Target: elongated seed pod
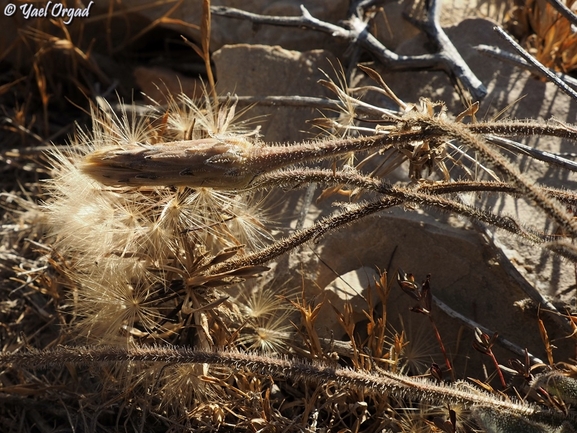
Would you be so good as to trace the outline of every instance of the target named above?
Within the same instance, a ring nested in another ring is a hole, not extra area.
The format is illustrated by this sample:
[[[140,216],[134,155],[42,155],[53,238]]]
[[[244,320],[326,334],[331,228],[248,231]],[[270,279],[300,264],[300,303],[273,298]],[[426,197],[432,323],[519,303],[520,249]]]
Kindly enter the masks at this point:
[[[350,139],[317,141],[277,146],[265,145],[240,137],[212,138],[173,142],[151,145],[136,145],[98,149],[85,157],[80,167],[83,172],[107,186],[173,186],[206,187],[225,189],[243,189],[258,175],[294,164],[324,159],[350,152],[372,149],[381,149],[400,144],[424,139],[428,136],[421,131],[402,131],[393,133]]]
[[[242,188],[248,184],[255,175],[245,169],[245,161],[255,145],[244,139],[225,140],[205,139],[173,142],[156,145],[132,146],[128,148],[103,148],[87,155],[81,165],[81,170],[105,185],[118,186],[155,186],[159,185],[234,188]]]

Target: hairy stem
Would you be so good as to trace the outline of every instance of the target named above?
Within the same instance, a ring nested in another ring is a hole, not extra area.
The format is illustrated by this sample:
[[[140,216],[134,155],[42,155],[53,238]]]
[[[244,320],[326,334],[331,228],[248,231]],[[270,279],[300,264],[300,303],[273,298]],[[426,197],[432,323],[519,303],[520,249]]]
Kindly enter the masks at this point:
[[[523,415],[539,414],[539,409],[526,403],[516,403],[477,389],[468,390],[461,388],[434,383],[428,380],[400,375],[383,371],[378,374],[364,371],[359,371],[290,359],[228,351],[204,351],[180,347],[152,347],[122,348],[106,346],[94,347],[61,347],[53,350],[9,353],[0,353],[0,364],[5,365],[11,364],[27,368],[46,368],[71,363],[79,365],[93,365],[97,363],[128,362],[162,362],[171,364],[186,363],[197,363],[226,366],[236,370],[243,369],[263,375],[282,376],[315,383],[333,381],[344,387],[350,387],[358,389],[369,389],[380,394],[391,394],[398,397],[406,397],[438,403],[462,404],[466,406],[481,405]]]
[[[351,210],[340,213],[336,215],[324,218],[309,228],[297,231],[287,238],[282,239],[267,247],[255,253],[247,255],[243,257],[230,259],[222,263],[211,268],[210,273],[212,275],[225,272],[245,266],[252,266],[266,263],[308,241],[319,237],[332,230],[387,208],[400,204],[403,200],[399,198],[384,197],[378,200],[355,206]]]
[[[264,146],[244,138],[228,139],[213,138],[194,140],[189,140],[151,145],[116,146],[97,150],[87,155],[79,166],[81,170],[104,185],[137,187],[146,186],[171,186],[208,187],[218,189],[243,189],[258,175],[295,164],[329,158],[351,152],[382,149],[409,142],[422,140],[431,134],[420,131],[402,131],[350,139],[330,140],[279,146]]]
[[[491,134],[503,136],[553,136],[577,141],[577,130],[562,124],[556,125],[538,123],[534,121],[514,121],[510,122],[489,122],[466,124],[460,125],[465,127],[470,132],[476,134]]]
[[[442,197],[437,197],[426,190],[424,191],[391,186],[382,181],[362,175],[354,171],[336,172],[329,170],[303,169],[292,169],[285,171],[278,171],[264,175],[258,179],[255,188],[266,187],[274,185],[289,185],[297,183],[305,183],[313,182],[350,185],[358,188],[401,199],[405,202],[415,203],[421,205],[433,207],[446,212],[451,212],[465,216],[474,220],[478,220],[520,236],[533,242],[539,243],[543,242],[545,236],[534,231],[525,229],[511,217],[498,215]],[[448,192],[457,192],[466,190],[465,182],[460,184]],[[487,182],[483,184],[490,188],[494,183]],[[509,186],[508,191],[518,191],[513,187]],[[448,187],[453,184],[442,184],[441,187]],[[499,190],[505,190],[503,185]],[[442,190],[438,192],[446,192]]]
[[[491,148],[481,136],[474,135],[461,125],[430,117],[421,116],[407,121],[408,126],[419,127],[426,131],[430,130],[436,134],[444,134],[450,137],[458,139],[464,144],[470,148],[478,152],[482,158],[489,161],[509,178],[513,185],[517,187],[524,196],[531,200],[553,219],[573,237],[577,237],[577,225],[568,212],[552,200],[539,188],[523,175],[499,153]]]
[[[300,163],[319,160],[352,152],[386,148],[391,146],[425,139],[426,135],[419,131],[397,132],[357,138],[316,142],[308,142],[291,145],[257,147],[245,160],[246,169],[254,173],[265,173],[277,169]]]

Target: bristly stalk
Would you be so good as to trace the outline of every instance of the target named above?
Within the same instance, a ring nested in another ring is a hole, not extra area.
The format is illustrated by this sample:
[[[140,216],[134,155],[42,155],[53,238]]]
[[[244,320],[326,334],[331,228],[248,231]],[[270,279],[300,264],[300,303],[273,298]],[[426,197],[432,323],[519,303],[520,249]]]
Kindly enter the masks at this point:
[[[472,133],[479,134],[492,134],[502,136],[553,136],[566,139],[577,140],[577,131],[574,127],[558,122],[554,125],[549,123],[543,124],[532,121],[512,121],[510,122],[486,122],[467,124],[460,124],[465,128]]]
[[[539,409],[526,403],[518,403],[475,389],[470,391],[454,386],[448,386],[417,378],[413,378],[383,371],[379,374],[363,371],[357,371],[314,363],[307,363],[296,360],[236,352],[217,351],[202,351],[180,347],[150,347],[124,348],[105,346],[61,347],[53,350],[9,353],[0,353],[0,365],[12,364],[27,368],[43,368],[70,363],[81,365],[92,365],[97,363],[130,362],[161,362],[169,364],[190,363],[197,363],[226,366],[236,370],[244,369],[261,374],[275,377],[284,376],[297,380],[320,382],[333,381],[344,387],[350,387],[358,389],[369,389],[381,394],[390,394],[400,397],[409,397],[437,403],[461,404],[467,406],[479,405],[491,407],[503,411],[527,416],[542,413]]]
[[[511,217],[498,215],[469,206],[447,198],[437,196],[437,191],[434,186],[429,187],[425,185],[421,188],[413,189],[392,186],[382,181],[362,175],[354,171],[335,172],[331,170],[325,170],[302,168],[274,172],[261,176],[253,188],[264,188],[276,185],[289,185],[313,182],[332,184],[350,185],[362,189],[401,199],[406,202],[433,207],[446,212],[451,212],[468,217],[473,220],[478,220],[520,236],[535,243],[542,243],[546,236],[535,231],[522,228],[520,224]],[[468,182],[462,182],[451,189],[451,184],[440,184],[438,190],[438,194],[468,191]],[[494,182],[479,183],[471,182],[473,191],[489,189],[493,186]],[[514,187],[501,184],[499,188],[494,188],[495,191],[510,192],[517,192]],[[446,187],[446,192],[441,187]]]
[[[548,215],[553,219],[573,237],[577,237],[577,224],[567,212],[551,199],[539,188],[535,186],[499,153],[493,150],[481,136],[475,135],[468,131],[463,126],[453,122],[449,122],[429,116],[415,116],[415,118],[407,120],[407,127],[412,128],[421,128],[425,131],[458,139],[464,144],[475,151],[479,152],[481,158],[489,161],[497,168],[504,173],[517,188],[528,198],[536,204]]]
[[[246,162],[248,169],[255,173],[266,173],[276,169],[286,167],[294,164],[320,160],[348,153],[369,150],[383,150],[390,147],[426,139],[428,134],[418,131],[397,131],[387,134],[380,134],[358,138],[340,139],[280,146],[267,146],[256,149],[255,153],[247,158]]]
[[[431,134],[421,131],[403,131],[358,138],[301,143],[282,146],[263,146],[244,137],[221,137],[153,144],[139,144],[121,147],[104,147],[87,154],[80,166],[81,170],[104,185],[133,187],[150,186],[169,186],[208,187],[218,189],[241,189],[247,187],[258,175],[295,164],[329,158],[351,152],[382,149],[402,144],[426,139]]]
[[[384,197],[383,198],[360,205],[355,205],[351,210],[345,211],[333,216],[324,218],[310,227],[302,230],[297,231],[290,236],[280,240],[271,245],[256,252],[239,258],[233,258],[217,265],[210,269],[209,275],[214,275],[231,271],[240,267],[260,265],[268,262],[277,257],[290,251],[306,242],[320,237],[328,232],[382,210],[402,203],[403,199]]]

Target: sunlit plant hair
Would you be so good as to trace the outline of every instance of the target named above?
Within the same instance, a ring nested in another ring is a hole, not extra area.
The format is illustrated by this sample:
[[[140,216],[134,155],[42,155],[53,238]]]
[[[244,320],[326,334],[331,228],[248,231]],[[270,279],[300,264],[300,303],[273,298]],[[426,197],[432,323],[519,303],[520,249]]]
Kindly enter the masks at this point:
[[[290,347],[290,341],[294,336],[294,326],[291,320],[291,314],[296,311],[294,307],[290,302],[291,293],[274,281],[265,285],[259,283],[256,287],[244,286],[241,294],[236,300],[244,321],[241,327],[241,332],[235,343],[240,347],[264,352],[277,353],[286,352]]]
[[[83,334],[97,340],[147,338],[158,337],[182,319],[176,310],[193,287],[187,281],[225,250],[227,257],[242,252],[251,252],[268,241],[268,235],[260,194],[199,188],[158,186],[137,188],[105,186],[84,174],[79,168],[86,154],[113,146],[121,148],[157,144],[161,146],[175,138],[174,128],[163,125],[163,120],[179,118],[179,126],[193,135],[218,136],[233,136],[234,104],[213,108],[208,97],[202,106],[195,106],[192,100],[183,97],[186,107],[171,103],[160,123],[152,118],[135,116],[136,109],[121,105],[119,114],[105,101],[91,108],[92,126],[87,130],[81,130],[71,139],[69,151],[60,150],[52,152],[53,179],[47,182],[48,199],[43,204],[49,229],[49,236],[56,251],[69,262],[69,279],[76,284],[75,306]],[[192,284],[203,285],[203,280],[196,278]],[[166,318],[170,311],[174,317]]]
[[[566,230],[568,237],[576,237],[577,225],[558,200],[563,193],[534,184],[485,139],[487,134],[535,134],[577,139],[574,130],[561,125],[523,122],[463,124],[464,116],[474,117],[474,106],[452,119],[443,104],[424,100],[413,107],[398,100],[401,111],[388,117],[366,137],[321,139],[311,142],[267,146],[256,138],[256,130],[236,129],[234,104],[216,106],[208,96],[200,106],[183,96],[163,108],[156,107],[149,116],[141,117],[124,105],[118,114],[106,103],[92,109],[93,129],[79,132],[72,140],[72,150],[53,153],[54,179],[48,183],[48,198],[44,205],[51,243],[67,266],[75,315],[73,319],[83,337],[112,347],[93,345],[75,352],[68,348],[49,354],[50,361],[94,362],[115,360],[129,365],[167,363],[166,368],[126,368],[129,389],[159,390],[162,406],[185,400],[184,406],[191,406],[205,387],[204,380],[229,386],[230,370],[260,381],[262,376],[283,376],[295,379],[327,381],[356,389],[442,403],[490,406],[500,413],[514,410],[515,416],[536,415],[539,407],[507,400],[495,395],[467,391],[455,386],[383,371],[354,370],[336,370],[332,364],[305,364],[298,359],[274,357],[286,347],[291,334],[287,322],[289,310],[268,290],[233,299],[213,287],[232,284],[258,274],[270,260],[339,228],[396,205],[427,206],[463,215],[541,244],[550,238],[512,218],[461,202],[458,192],[477,191],[516,194],[527,199]],[[371,199],[349,206],[275,242],[269,241],[258,193],[278,186],[289,187],[320,182],[338,188],[342,185],[371,193]],[[382,169],[363,174],[363,160],[353,168],[334,164],[332,171],[308,167],[307,163],[365,151],[376,159],[387,153],[409,163],[408,187],[387,184],[386,174],[399,164],[383,162]],[[495,170],[502,182],[483,182],[472,176],[469,181],[452,181],[445,163],[458,164],[446,155],[455,143],[483,158],[489,170]],[[314,324],[321,308],[305,299],[291,303],[300,312],[311,357],[325,358]],[[573,383],[554,376],[540,384],[554,395],[571,396]],[[403,339],[399,337],[394,367],[402,372]],[[438,170],[440,182],[427,182],[422,175],[429,169]],[[350,341],[356,344],[355,324],[343,321]],[[213,349],[252,349],[263,353],[217,352]],[[565,257],[576,258],[576,249],[557,243],[567,249]],[[408,361],[419,359],[404,351]],[[447,367],[452,371],[441,341]]]

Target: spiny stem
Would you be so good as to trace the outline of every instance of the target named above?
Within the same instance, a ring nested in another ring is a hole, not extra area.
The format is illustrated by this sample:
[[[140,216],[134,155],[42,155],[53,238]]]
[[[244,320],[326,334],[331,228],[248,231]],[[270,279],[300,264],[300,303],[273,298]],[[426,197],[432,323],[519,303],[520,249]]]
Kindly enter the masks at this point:
[[[269,173],[258,178],[255,188],[268,187],[274,185],[288,185],[296,183],[304,183],[313,182],[351,185],[366,190],[402,199],[403,202],[410,202],[439,209],[446,212],[453,212],[475,220],[481,221],[523,237],[533,242],[539,243],[543,242],[545,236],[530,230],[522,229],[520,224],[511,217],[498,215],[442,197],[431,195],[428,191],[424,192],[416,190],[391,186],[382,181],[365,176],[353,171],[337,172],[325,170],[308,169],[294,169]],[[508,187],[512,192],[517,190],[513,187]],[[458,189],[450,192],[457,192]]]
[[[367,176],[353,170],[337,172],[330,170],[304,168],[274,171],[260,176],[252,183],[250,189],[264,189],[274,186],[291,187],[296,184],[303,184],[311,182],[339,184],[353,186],[368,191],[372,191],[384,194],[396,189],[385,181]],[[522,194],[522,190],[510,184],[503,182],[467,180],[436,183],[424,183],[417,185],[415,189],[410,191],[427,194],[440,195],[467,192],[486,192],[505,193],[513,195]],[[569,205],[577,206],[577,194],[566,190],[556,188],[534,185],[539,188],[547,195]]]
[[[516,222],[514,218],[507,216],[502,216],[480,210],[480,209],[445,198],[399,188],[395,188],[389,194],[394,197],[403,197],[405,201],[416,203],[421,205],[430,206],[443,211],[456,213],[467,217],[473,220],[481,221],[523,237],[533,242],[540,243],[543,241],[542,235],[537,234],[532,231],[525,230],[521,228],[520,224]]]
[[[385,191],[389,191],[392,187],[382,180],[365,176],[354,170],[336,171],[325,169],[301,168],[294,168],[296,169],[279,170],[264,174],[255,179],[250,188],[253,189],[266,189],[274,186],[291,187],[301,184],[307,184],[311,182],[329,184],[337,184],[353,186],[367,191],[371,191],[381,193]]]
[[[79,365],[92,365],[96,363],[129,362],[160,362],[172,364],[187,363],[197,363],[226,366],[236,370],[244,369],[258,374],[289,377],[296,380],[319,382],[333,381],[344,387],[352,387],[358,389],[369,389],[381,394],[390,394],[400,397],[409,397],[436,403],[462,404],[467,406],[482,405],[523,415],[539,414],[539,410],[534,406],[524,403],[516,403],[476,389],[469,391],[452,386],[437,384],[430,381],[382,371],[378,374],[364,371],[359,371],[290,359],[228,351],[204,351],[180,347],[147,347],[125,348],[102,346],[90,347],[62,347],[52,350],[9,353],[0,353],[0,365],[12,364],[27,368],[44,368],[71,363]]]
[[[320,160],[352,152],[381,149],[397,145],[426,139],[428,134],[418,131],[408,131],[398,132],[394,131],[389,134],[382,134],[357,138],[314,142],[308,142],[292,145],[255,147],[254,151],[248,156],[244,162],[246,169],[254,173],[264,173],[298,163]]]
[[[419,126],[425,130],[430,130],[436,134],[443,134],[458,139],[470,148],[476,150],[480,154],[482,158],[488,160],[507,176],[510,180],[521,192],[524,195],[536,204],[548,215],[552,218],[572,236],[577,238],[577,225],[569,214],[556,203],[544,194],[542,190],[534,185],[500,154],[489,147],[485,140],[480,136],[476,136],[458,124],[435,118],[423,116],[406,121],[409,126]]]
[[[328,217],[324,218],[309,228],[298,231],[286,238],[280,240],[261,250],[243,257],[230,259],[211,268],[210,275],[215,275],[247,266],[261,265],[285,253],[310,240],[321,236],[343,225],[348,224],[385,209],[408,201],[431,206],[447,211],[455,212],[472,218],[477,219],[519,235],[535,242],[543,242],[542,238],[533,233],[522,230],[518,223],[511,217],[504,217],[480,211],[476,208],[443,198],[392,187],[382,186],[388,196],[362,205],[356,205],[353,209]],[[312,175],[321,179],[322,174],[318,172]],[[371,184],[367,181],[367,185]]]
[[[452,194],[466,192],[494,192],[512,194],[518,194],[519,191],[516,187],[504,182],[488,181],[453,181],[455,182],[431,183],[424,183],[417,186],[417,191],[429,194]]]
[[[424,184],[417,186],[417,191],[432,194],[451,194],[463,192],[500,192],[514,195],[518,195],[522,193],[520,189],[507,183],[491,181],[453,181],[455,182]],[[556,188],[540,186],[535,186],[541,188],[544,193],[555,199],[568,205],[577,206],[577,196],[575,193]]]
[[[544,136],[553,136],[577,141],[577,129],[561,124],[559,125],[545,124],[529,121],[514,121],[510,122],[489,122],[466,124],[460,124],[473,134],[491,134],[503,136],[531,136],[535,135]]]
[[[169,186],[206,187],[220,189],[241,189],[247,187],[257,175],[298,163],[325,159],[351,152],[382,149],[405,143],[422,140],[430,136],[430,132],[416,131],[395,131],[390,133],[350,139],[330,140],[279,146],[264,146],[244,138],[212,138],[164,143],[152,145],[115,146],[96,150],[86,156],[80,166],[81,170],[104,185],[137,187],[146,186]]]
[[[230,259],[220,264],[213,267],[210,271],[211,275],[222,273],[245,266],[252,266],[266,263],[308,241],[319,237],[332,230],[387,208],[400,204],[403,200],[399,198],[384,197],[378,200],[366,203],[362,205],[356,205],[353,209],[328,217],[322,219],[309,228],[297,231],[287,238],[282,239],[267,247],[255,253],[243,257]]]

